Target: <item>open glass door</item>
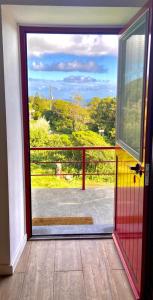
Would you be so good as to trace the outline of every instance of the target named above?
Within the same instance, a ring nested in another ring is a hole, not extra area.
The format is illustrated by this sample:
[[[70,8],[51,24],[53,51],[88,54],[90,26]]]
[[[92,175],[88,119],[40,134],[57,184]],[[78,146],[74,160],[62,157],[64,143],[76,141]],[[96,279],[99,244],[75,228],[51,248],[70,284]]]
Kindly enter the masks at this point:
[[[126,271],[136,299],[140,299],[142,287],[142,272],[143,250],[143,240],[144,234],[143,230],[144,210],[145,188],[144,180],[145,158],[146,145],[145,144],[146,122],[146,109],[147,105],[146,96],[147,69],[148,51],[148,45],[149,11],[145,10],[130,26],[120,37],[119,52],[118,87],[117,127],[117,143],[120,149],[116,151],[117,157],[117,169],[116,192],[115,223],[114,240],[118,249]]]

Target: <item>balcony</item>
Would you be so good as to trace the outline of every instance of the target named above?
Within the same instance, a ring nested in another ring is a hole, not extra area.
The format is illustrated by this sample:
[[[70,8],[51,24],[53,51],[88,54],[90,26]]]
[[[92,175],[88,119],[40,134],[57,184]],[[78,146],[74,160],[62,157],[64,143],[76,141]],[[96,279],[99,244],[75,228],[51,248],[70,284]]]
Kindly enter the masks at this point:
[[[81,234],[106,234],[111,233],[113,229],[114,201],[115,167],[116,167],[115,154],[115,147],[56,147],[50,148],[43,147],[39,148],[31,148],[31,179],[32,187],[31,191],[32,197],[32,227],[33,235],[38,235]]]

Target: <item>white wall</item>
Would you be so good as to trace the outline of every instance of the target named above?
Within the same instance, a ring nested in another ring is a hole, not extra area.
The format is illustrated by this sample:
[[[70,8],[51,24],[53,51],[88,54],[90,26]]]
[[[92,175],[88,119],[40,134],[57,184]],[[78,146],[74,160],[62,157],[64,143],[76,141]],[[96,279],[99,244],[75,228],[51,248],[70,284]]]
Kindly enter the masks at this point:
[[[4,81],[3,57],[2,36],[2,28],[1,24],[0,25],[0,271],[5,268],[5,266],[9,265],[10,259],[10,252],[9,231],[9,213],[8,206],[9,208],[8,200],[9,202],[8,191],[8,180],[7,159],[7,150],[6,129],[6,123],[5,102]],[[0,23],[1,23],[1,12],[0,13]]]
[[[23,243],[25,242],[25,221],[24,180],[23,148],[22,125],[21,99],[20,80],[20,60],[19,51],[18,30],[17,25],[15,21],[7,11],[4,6],[2,9],[2,25],[3,47],[4,73],[5,103],[6,115],[7,147],[8,148],[4,150],[7,156],[8,166],[8,185],[9,186],[5,185],[5,193],[8,192],[9,200],[9,224],[10,246],[10,259],[9,263],[12,267],[15,263],[18,255]],[[1,201],[6,203],[6,199],[2,198]],[[3,97],[2,102],[4,101]],[[4,187],[2,190],[4,191]]]

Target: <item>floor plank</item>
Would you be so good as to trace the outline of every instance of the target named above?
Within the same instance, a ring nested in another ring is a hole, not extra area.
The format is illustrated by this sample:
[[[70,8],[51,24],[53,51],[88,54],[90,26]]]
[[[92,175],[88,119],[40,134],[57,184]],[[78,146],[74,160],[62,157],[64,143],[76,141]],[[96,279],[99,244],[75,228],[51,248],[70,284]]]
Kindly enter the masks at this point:
[[[29,272],[25,274],[24,284],[22,292],[22,296],[20,300],[53,300],[53,273],[40,271],[36,271],[36,268],[33,272]]]
[[[82,270],[81,256],[80,253],[79,241],[75,240],[76,241],[56,241],[55,262],[55,271],[59,271]]]
[[[112,295],[113,300],[134,300],[134,297],[131,289],[128,283],[126,275],[124,270],[112,270],[109,274],[109,279],[110,287]]]
[[[115,248],[114,242],[112,240],[108,240],[107,243],[105,241],[103,244],[105,250],[105,254],[106,253],[110,268],[113,270],[123,270],[123,266],[119,257]]]
[[[18,273],[25,273],[27,269],[29,259],[31,247],[31,242],[28,242],[25,247],[20,259],[16,268],[15,272]]]
[[[81,256],[82,260],[83,267],[85,267],[87,265],[100,265],[100,261],[101,259],[99,255],[99,248],[98,250],[96,240],[81,240],[80,243]]]
[[[98,240],[97,243],[99,250],[100,253],[100,257],[104,257],[104,259],[106,267],[111,269],[112,270],[123,270],[123,266],[117,252],[115,248],[114,242],[112,240],[108,239],[109,240]]]
[[[48,272],[52,273],[54,270],[55,249],[55,241],[38,241],[34,242],[34,240],[31,245],[31,249],[28,263],[27,272],[33,272],[34,270],[39,271]]]
[[[0,300],[19,300],[21,296],[22,289],[24,278],[24,274],[22,273],[18,273],[20,274],[15,274],[12,276],[8,276],[0,277]]]
[[[98,266],[94,265],[86,265],[84,271],[85,288],[86,294],[86,299],[89,300],[112,300],[112,296],[109,284],[107,270],[103,268],[103,269]]]
[[[67,272],[58,272],[54,273],[54,300],[86,300],[85,293],[84,283],[83,276],[83,272],[81,271],[71,271]]]

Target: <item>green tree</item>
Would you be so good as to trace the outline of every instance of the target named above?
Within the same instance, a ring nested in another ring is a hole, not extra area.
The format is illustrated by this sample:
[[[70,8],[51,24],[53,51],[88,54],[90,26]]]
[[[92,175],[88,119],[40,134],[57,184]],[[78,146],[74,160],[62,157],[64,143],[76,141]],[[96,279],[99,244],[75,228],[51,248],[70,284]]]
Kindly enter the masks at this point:
[[[90,114],[91,118],[91,124],[92,130],[99,132],[100,130],[104,130],[104,133],[107,138],[109,141],[110,142],[114,144],[115,142],[115,129],[116,109],[116,99],[114,98],[109,97],[107,98],[99,99],[99,98],[92,100],[90,104],[89,105]]]
[[[56,132],[66,133],[70,134],[74,131],[81,130],[85,130],[88,128],[87,125],[89,118],[89,113],[87,109],[77,104],[71,103],[67,101],[59,100],[54,100],[51,110],[49,111],[44,112],[44,117],[45,117],[48,122],[49,120],[51,130],[55,131]]]
[[[89,103],[88,104],[89,109],[91,112],[96,110],[98,106],[101,101],[101,98],[99,97],[93,97]]]
[[[96,113],[97,109],[98,106],[101,101],[101,98],[99,97],[93,97],[89,103],[88,104],[88,109],[90,117],[88,126],[89,130],[91,130],[97,132],[98,132],[98,126],[96,121],[95,118]]]
[[[37,96],[32,97],[34,96],[29,97],[29,108],[30,114],[32,119],[37,120],[43,116],[44,112],[49,110],[50,108],[51,110],[52,101],[48,100],[37,95]]]
[[[44,119],[42,118],[40,119],[35,121],[31,121],[30,124],[30,146],[33,147],[44,147],[49,145],[50,131],[49,123]]]

